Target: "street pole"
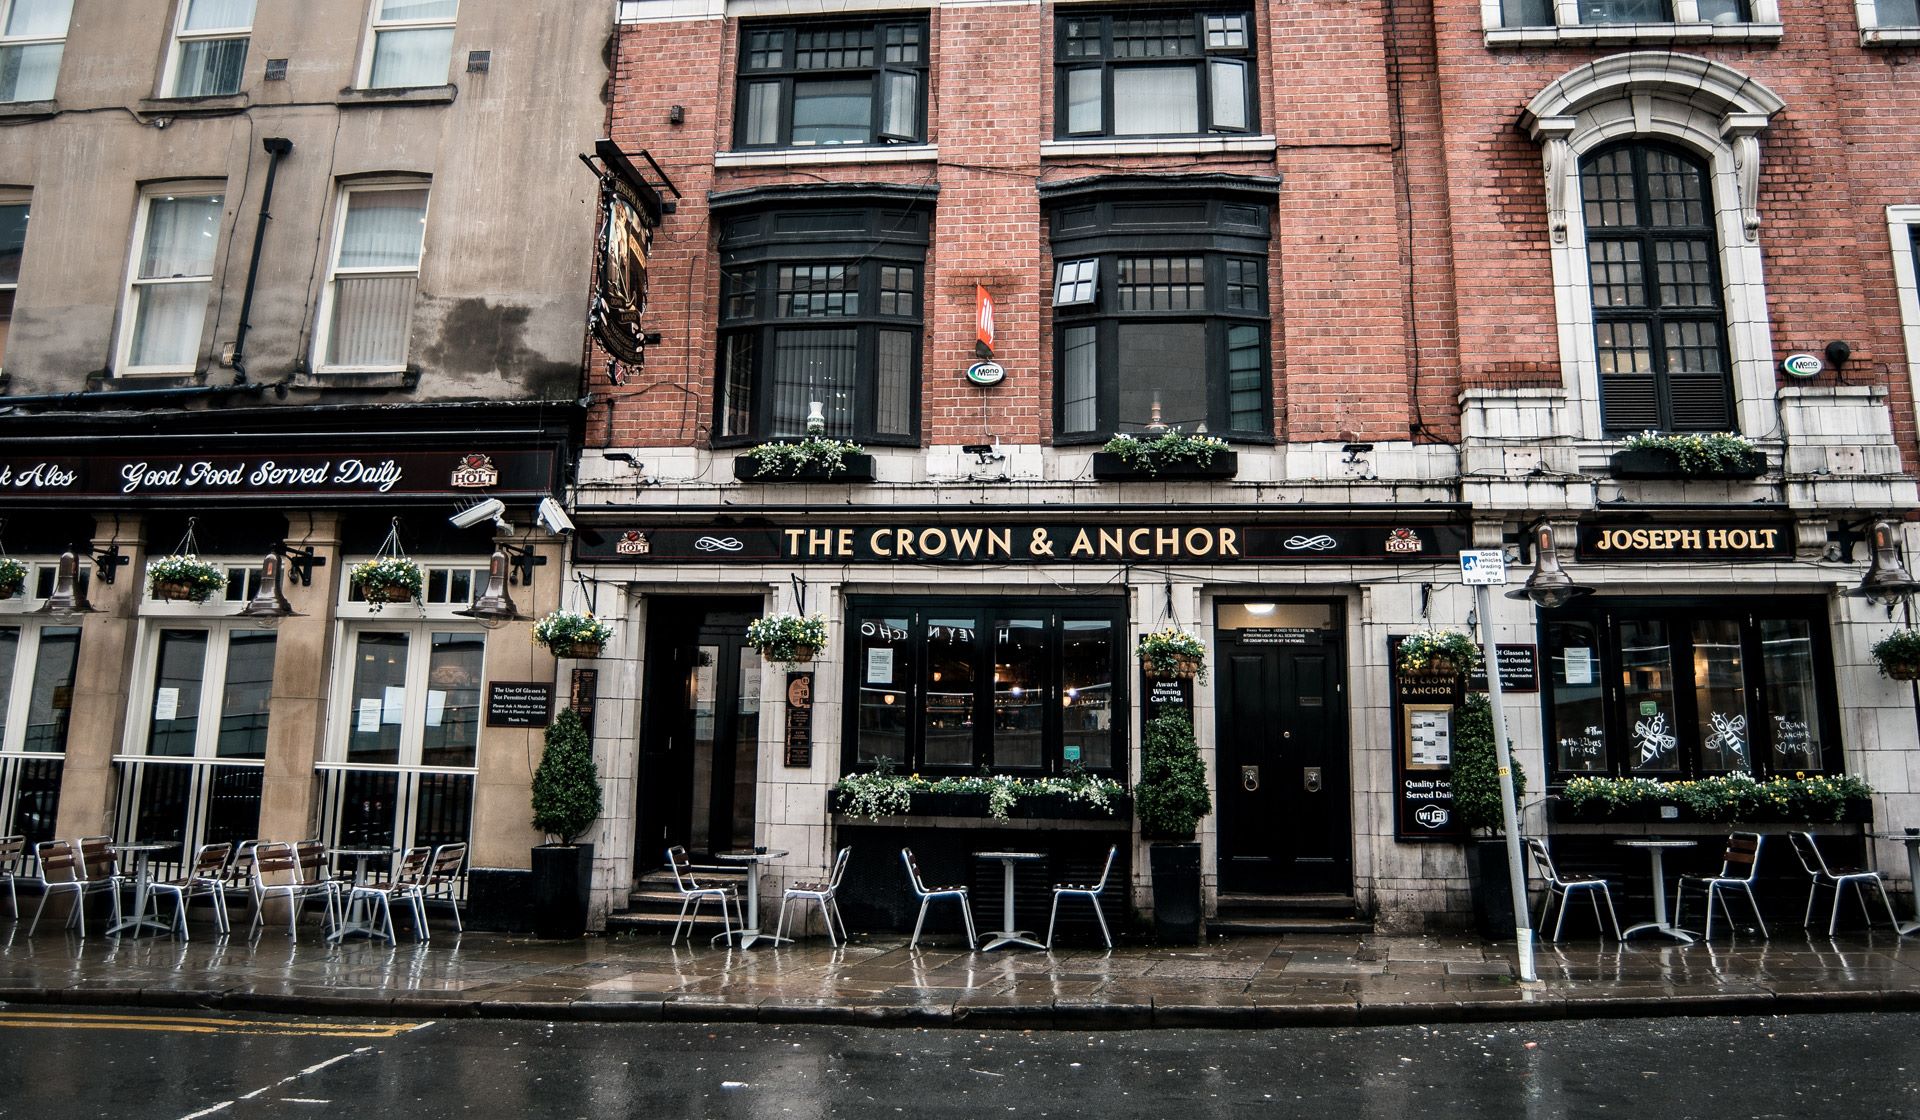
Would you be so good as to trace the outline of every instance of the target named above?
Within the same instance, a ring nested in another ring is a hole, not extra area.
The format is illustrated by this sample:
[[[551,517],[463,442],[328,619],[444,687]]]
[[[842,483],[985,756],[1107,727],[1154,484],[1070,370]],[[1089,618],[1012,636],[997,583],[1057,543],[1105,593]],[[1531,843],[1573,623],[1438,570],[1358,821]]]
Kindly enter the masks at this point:
[[[1524,867],[1521,861],[1521,840],[1518,817],[1518,808],[1511,781],[1512,766],[1504,708],[1503,689],[1493,628],[1491,597],[1488,583],[1482,582],[1475,586],[1477,614],[1488,685],[1488,693],[1494,727],[1498,785],[1500,791],[1510,884],[1512,893],[1519,978],[1522,982],[1537,982]]]

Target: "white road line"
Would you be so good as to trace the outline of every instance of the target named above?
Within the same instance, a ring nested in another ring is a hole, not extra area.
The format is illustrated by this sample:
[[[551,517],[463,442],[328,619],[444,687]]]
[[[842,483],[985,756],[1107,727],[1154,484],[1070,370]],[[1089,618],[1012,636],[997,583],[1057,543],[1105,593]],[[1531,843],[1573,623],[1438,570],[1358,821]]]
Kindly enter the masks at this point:
[[[233,1105],[235,1101],[225,1101],[182,1118],[182,1120],[197,1120],[221,1111]]]
[[[374,1047],[366,1046],[333,1057],[310,1066],[269,1085],[263,1086],[239,1097],[239,1101],[250,1100],[272,1090],[277,1089],[301,1078],[314,1074],[340,1062],[372,1051]],[[237,1103],[231,1099],[181,1118],[181,1120],[197,1120],[217,1113]],[[331,1103],[324,1100],[296,1098],[281,1098],[287,1103]]]

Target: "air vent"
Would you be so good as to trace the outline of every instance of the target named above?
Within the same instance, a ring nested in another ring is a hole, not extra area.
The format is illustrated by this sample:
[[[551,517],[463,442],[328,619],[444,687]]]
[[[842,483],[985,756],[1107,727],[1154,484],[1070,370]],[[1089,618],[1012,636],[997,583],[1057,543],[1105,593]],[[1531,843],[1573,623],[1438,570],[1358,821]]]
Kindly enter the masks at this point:
[[[283,81],[287,79],[288,60],[284,58],[269,58],[265,64],[265,81]]]
[[[470,73],[487,73],[490,69],[491,52],[487,50],[475,50],[469,52],[466,70]]]

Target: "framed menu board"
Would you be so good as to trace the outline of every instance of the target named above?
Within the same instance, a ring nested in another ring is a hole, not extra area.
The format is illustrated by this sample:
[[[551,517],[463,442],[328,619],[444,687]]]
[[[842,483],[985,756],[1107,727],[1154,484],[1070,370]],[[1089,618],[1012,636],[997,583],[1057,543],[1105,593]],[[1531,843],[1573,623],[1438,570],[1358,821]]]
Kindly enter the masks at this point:
[[[1409,770],[1443,770],[1451,768],[1452,705],[1410,704],[1404,707],[1405,720],[1404,753],[1403,765]]]

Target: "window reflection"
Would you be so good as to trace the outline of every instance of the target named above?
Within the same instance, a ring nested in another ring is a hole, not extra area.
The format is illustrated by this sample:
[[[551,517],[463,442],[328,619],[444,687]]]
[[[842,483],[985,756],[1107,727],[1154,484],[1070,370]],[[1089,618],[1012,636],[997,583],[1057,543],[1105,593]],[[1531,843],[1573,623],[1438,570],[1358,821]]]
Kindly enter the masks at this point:
[[[1666,623],[1656,620],[1627,620],[1618,625],[1620,672],[1631,756],[1628,767],[1636,774],[1676,771],[1680,768],[1676,718]]]
[[[205,630],[169,630],[161,631],[157,653],[155,681],[150,711],[148,754],[164,756],[191,756],[195,753],[202,685],[209,635]]]
[[[1739,622],[1729,619],[1696,619],[1691,628],[1697,733],[1700,744],[1700,769],[1705,772],[1750,771],[1752,763],[1748,747],[1749,731],[1744,699],[1745,682],[1741,660],[1741,638]]]
[[[1045,619],[1009,619],[996,626],[992,760],[996,769],[1031,769],[1041,766],[1047,699],[1047,636]]]
[[[78,627],[50,627],[41,627],[23,749],[32,752],[64,753],[71,715],[72,693],[80,632]]]
[[[228,637],[227,657],[216,755],[223,758],[264,758],[276,651],[276,637],[272,632],[252,631],[232,631]]]
[[[437,632],[432,634],[424,719],[421,765],[466,767],[475,765],[480,712],[480,691],[485,636],[471,632]]]
[[[900,767],[906,764],[910,706],[909,629],[912,620],[904,615],[869,617],[860,624],[857,657],[853,671],[859,675],[856,765],[867,765],[885,760]]]
[[[927,766],[968,767],[974,762],[974,733],[975,667],[977,634],[976,619],[969,616],[942,616],[928,619],[925,645],[927,673],[923,686],[925,693],[924,742],[923,759]]]
[[[1555,736],[1551,744],[1557,769],[1579,773],[1602,773],[1608,769],[1599,628],[1590,622],[1558,622],[1548,627],[1548,654],[1553,694]]]
[[[359,763],[396,764],[400,761],[400,747],[406,700],[406,683],[409,639],[407,633],[366,631],[357,636],[350,710],[344,716],[349,722],[347,761]]]
[[[1759,624],[1765,686],[1762,694],[1769,719],[1770,750],[1769,765],[1776,771],[1789,772],[1825,769],[1819,714],[1819,694],[1811,626],[1802,619],[1764,619]]]

